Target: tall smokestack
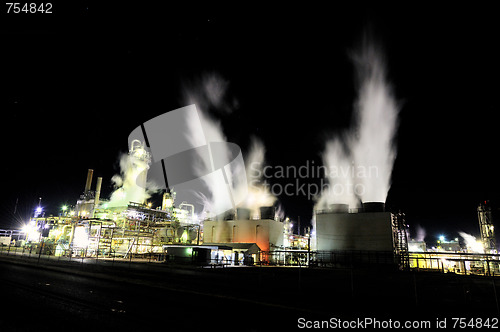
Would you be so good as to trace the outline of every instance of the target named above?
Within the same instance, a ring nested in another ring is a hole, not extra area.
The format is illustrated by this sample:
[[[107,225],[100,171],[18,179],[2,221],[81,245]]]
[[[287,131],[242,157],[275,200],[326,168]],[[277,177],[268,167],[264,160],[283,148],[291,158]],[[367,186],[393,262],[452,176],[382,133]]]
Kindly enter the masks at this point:
[[[93,173],[93,169],[88,169],[88,172],[86,182],[84,194],[87,195],[90,190],[92,181]]]
[[[102,182],[102,177],[98,177],[97,180],[96,189],[94,198],[94,202],[93,206],[92,213],[91,217],[94,218],[95,211],[98,206],[99,203],[100,193]]]
[[[97,180],[95,196],[94,205],[96,208],[99,203],[100,195],[100,193],[102,182],[102,177],[98,177]]]

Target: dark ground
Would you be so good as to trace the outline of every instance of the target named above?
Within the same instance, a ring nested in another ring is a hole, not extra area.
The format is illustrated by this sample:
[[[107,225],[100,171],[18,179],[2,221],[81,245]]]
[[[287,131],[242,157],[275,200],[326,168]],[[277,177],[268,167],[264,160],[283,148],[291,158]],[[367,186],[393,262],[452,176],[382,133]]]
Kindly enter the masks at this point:
[[[305,268],[252,267],[208,269],[186,266],[168,266],[160,264],[118,263],[102,262],[98,265],[85,263],[37,262],[2,256],[0,260],[0,292],[3,305],[0,314],[0,331],[86,330],[105,331],[117,330],[124,331],[171,330],[186,331],[202,329],[225,331],[295,330],[299,316],[311,320],[336,318],[351,319],[370,317],[378,319],[407,320],[434,320],[445,317],[498,317],[492,278],[432,273],[407,273],[388,270],[352,270]]]

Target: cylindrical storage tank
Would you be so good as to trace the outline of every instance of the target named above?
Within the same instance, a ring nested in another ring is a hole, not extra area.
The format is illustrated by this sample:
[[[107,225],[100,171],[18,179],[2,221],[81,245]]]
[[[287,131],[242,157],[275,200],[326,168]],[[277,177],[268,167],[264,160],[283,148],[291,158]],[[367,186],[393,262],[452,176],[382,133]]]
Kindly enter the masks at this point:
[[[329,212],[334,213],[349,213],[349,205],[347,204],[330,204],[329,207]]]
[[[363,212],[384,212],[385,210],[385,203],[383,202],[363,202]]]
[[[260,207],[260,219],[274,219],[275,213],[275,208],[272,206],[262,206],[264,207]]]
[[[247,208],[237,208],[237,216],[238,220],[249,220],[250,218],[250,214],[251,210]]]

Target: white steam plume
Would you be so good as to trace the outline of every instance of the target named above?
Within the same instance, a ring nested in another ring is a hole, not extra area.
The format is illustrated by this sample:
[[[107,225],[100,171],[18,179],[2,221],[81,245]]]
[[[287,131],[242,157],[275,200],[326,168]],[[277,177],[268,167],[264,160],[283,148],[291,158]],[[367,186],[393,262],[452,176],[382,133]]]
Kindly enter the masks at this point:
[[[477,253],[484,253],[484,248],[483,244],[479,241],[474,236],[464,232],[459,232],[459,235],[464,239],[468,252]]]
[[[417,226],[416,229],[417,232],[416,237],[416,241],[423,242],[425,238],[426,234],[426,232],[424,228],[420,226]]]
[[[349,204],[351,208],[357,206],[360,200],[364,202],[385,202],[390,187],[392,170],[396,152],[393,140],[397,129],[399,106],[396,100],[391,86],[387,80],[386,68],[382,52],[374,43],[365,39],[360,51],[353,56],[358,82],[358,95],[354,107],[354,126],[343,136],[344,140],[336,137],[327,142],[322,157],[326,172],[326,179],[329,185],[320,195],[315,206],[316,210],[327,208],[329,204],[338,203]]]
[[[129,154],[122,154],[120,157],[119,167],[120,165],[120,175],[114,175],[111,179],[115,186],[115,190],[111,195],[108,207],[127,206],[129,202],[144,203],[155,192],[159,190],[158,186],[151,182],[143,183],[145,184],[138,183],[138,178],[144,177],[145,181],[145,172],[149,167],[147,162],[140,160]]]
[[[349,206],[353,208],[358,205],[358,200],[355,194],[354,179],[353,169],[348,155],[340,139],[336,137],[327,142],[324,153],[322,154],[323,164],[326,168],[326,179],[328,183],[328,187],[323,192],[316,204],[315,210],[327,209],[330,204],[349,204]]]
[[[238,206],[251,209],[252,213],[259,212],[258,207],[273,205],[276,199],[268,190],[262,179],[265,149],[261,141],[253,138],[249,155],[245,159],[247,183],[238,183],[233,175],[243,170],[233,169],[226,173],[228,184],[215,181],[212,177],[202,177],[211,194],[210,198],[201,194],[199,203],[203,204],[205,211],[219,211],[218,205],[227,194],[228,190],[232,192],[234,197],[242,197],[241,193],[248,187],[248,194]],[[230,104],[223,98],[227,98],[227,89],[230,83],[216,74],[205,74],[199,83],[194,84],[184,89],[184,96],[187,103],[197,105],[198,112],[203,130],[203,132],[197,131],[194,125],[187,134],[187,139],[194,143],[206,141],[211,142],[227,142],[220,121],[208,115],[207,110],[212,109],[228,113],[232,111]],[[231,154],[229,150],[224,154],[227,159],[221,162],[225,164],[229,163]],[[205,170],[209,165],[200,165],[199,170]],[[193,119],[187,124],[196,124],[197,119]],[[239,165],[231,165],[237,167]]]
[[[207,111],[212,108],[216,111],[222,113],[230,113],[238,106],[238,101],[234,98],[229,102],[230,97],[228,95],[229,81],[225,79],[220,75],[216,73],[205,73],[201,75],[200,79],[184,87],[184,97],[188,104],[196,104],[198,108],[204,111]]]
[[[200,202],[203,206],[204,212],[219,211],[221,210],[217,204],[224,202],[228,192],[233,187],[232,182],[233,178],[231,172],[226,172],[226,174],[229,186],[224,182],[217,181],[215,177],[204,176],[205,170],[209,169],[215,172],[214,165],[204,165],[208,162],[205,158],[200,158],[200,164],[193,166],[196,173],[202,178],[210,192],[212,196],[208,197],[200,195]],[[197,122],[198,124],[198,118],[188,120],[188,126],[187,139],[194,145],[199,145],[199,142],[226,142],[226,138],[222,130],[220,122],[210,116],[201,108],[197,106],[199,118],[203,131],[198,131]],[[226,164],[230,161],[231,153],[227,148],[222,154],[217,157],[222,158],[226,158],[226,160],[221,160],[220,164]],[[187,102],[190,103],[198,104],[196,94],[191,90],[186,93],[188,97]]]
[[[263,169],[265,164],[265,148],[262,142],[258,139],[252,138],[250,150],[248,154],[245,158],[247,180],[248,182],[248,192],[245,200],[238,206],[250,209],[254,218],[258,216],[260,206],[271,206],[276,202],[276,197],[272,195],[263,177],[264,173]],[[284,214],[284,210],[280,212]],[[236,190],[240,190],[237,187]]]
[[[374,43],[365,40],[360,52],[353,57],[359,82],[358,97],[355,106],[356,131],[349,143],[358,173],[364,170],[364,175],[356,178],[358,182],[365,189],[358,193],[363,202],[385,202],[390,187],[392,170],[396,152],[395,146],[393,141],[397,127],[399,107],[394,96],[391,86],[387,80],[386,68],[382,51]]]

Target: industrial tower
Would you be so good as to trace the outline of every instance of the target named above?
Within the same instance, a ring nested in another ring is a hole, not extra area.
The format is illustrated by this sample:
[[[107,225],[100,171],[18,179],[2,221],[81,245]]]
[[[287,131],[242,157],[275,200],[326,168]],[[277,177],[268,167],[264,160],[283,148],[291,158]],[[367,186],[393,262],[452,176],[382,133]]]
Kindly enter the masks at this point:
[[[478,217],[481,237],[485,252],[486,253],[491,253],[496,254],[497,252],[496,242],[493,223],[491,208],[486,200],[484,203],[480,203],[477,210],[478,212]]]

